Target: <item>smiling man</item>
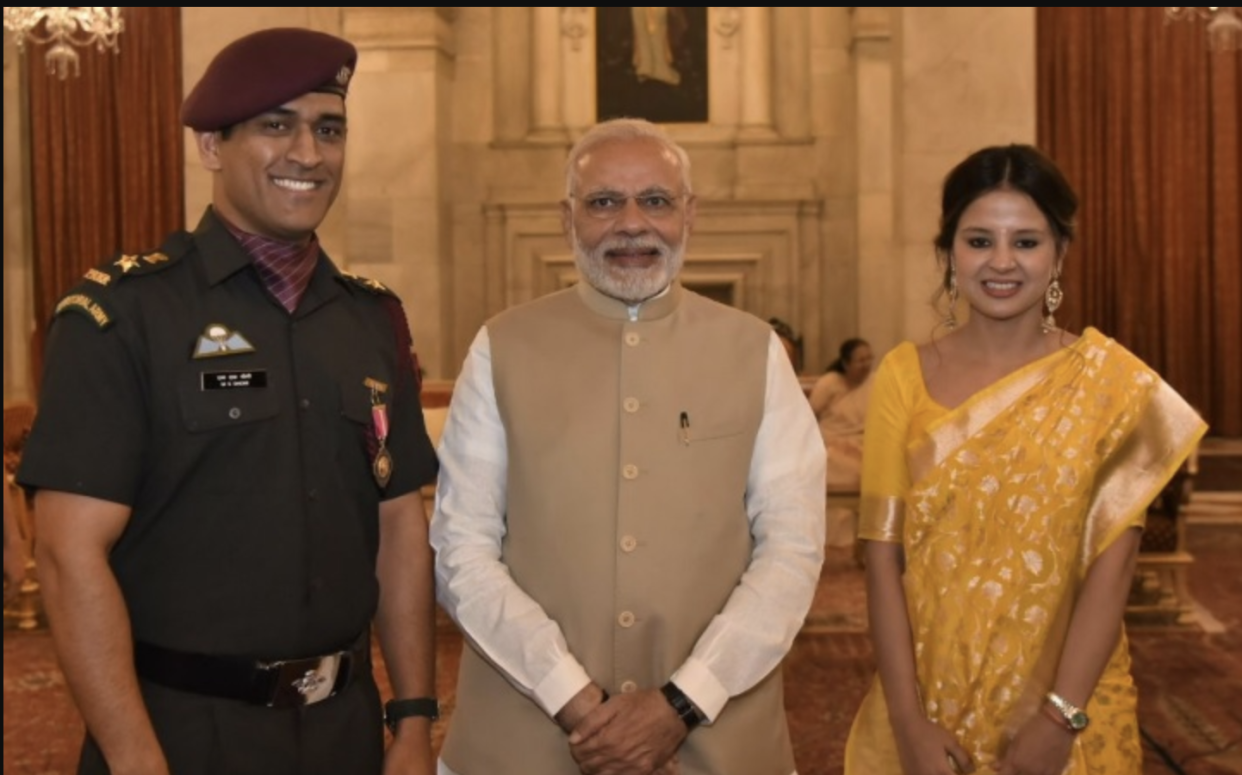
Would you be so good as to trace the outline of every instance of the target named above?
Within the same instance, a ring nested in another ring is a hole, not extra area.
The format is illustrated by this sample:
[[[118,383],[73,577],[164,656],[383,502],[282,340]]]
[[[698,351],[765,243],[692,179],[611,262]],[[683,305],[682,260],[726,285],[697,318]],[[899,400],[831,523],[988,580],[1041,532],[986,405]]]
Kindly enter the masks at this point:
[[[811,603],[823,558],[825,453],[818,428],[782,346],[767,322],[685,290],[677,281],[696,211],[687,153],[654,124],[622,118],[588,130],[568,155],[563,221],[583,283],[500,313],[477,334],[457,382],[440,449],[442,468],[432,529],[440,601],[466,634],[454,715],[442,753],[441,772],[459,775],[602,774],[790,775],[794,770],[779,667]]]
[[[50,332],[39,412],[19,471],[20,482],[37,491],[38,571],[57,653],[88,730],[79,772],[202,775],[431,773],[430,723],[435,716],[433,565],[419,488],[436,477],[437,465],[423,422],[409,332],[400,303],[382,284],[339,271],[320,248],[315,233],[340,190],[346,147],[346,95],[358,55],[353,45],[331,34],[280,27],[248,35],[220,51],[183,104],[182,120],[194,133],[201,162],[213,175],[212,204],[194,231],[173,233],[157,251],[115,256],[92,271],[60,303]],[[370,662],[373,621],[397,698],[386,714],[394,738],[385,755],[383,717]]]

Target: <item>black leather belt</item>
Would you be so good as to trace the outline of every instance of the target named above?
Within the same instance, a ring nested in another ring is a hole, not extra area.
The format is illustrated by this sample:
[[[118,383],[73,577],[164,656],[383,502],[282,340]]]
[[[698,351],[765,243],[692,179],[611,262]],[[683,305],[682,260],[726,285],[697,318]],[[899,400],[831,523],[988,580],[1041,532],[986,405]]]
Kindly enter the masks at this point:
[[[172,689],[272,707],[297,707],[316,703],[342,692],[369,667],[369,632],[364,632],[349,649],[317,656],[282,660],[258,660],[183,652],[139,641],[135,643],[135,663],[137,675],[141,678]]]

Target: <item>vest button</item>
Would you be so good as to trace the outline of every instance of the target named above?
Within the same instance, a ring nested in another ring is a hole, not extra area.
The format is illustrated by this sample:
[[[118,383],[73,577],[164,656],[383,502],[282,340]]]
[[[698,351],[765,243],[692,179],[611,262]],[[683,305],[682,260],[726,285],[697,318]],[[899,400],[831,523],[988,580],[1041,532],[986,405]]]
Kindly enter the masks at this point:
[[[620,686],[620,691],[624,694],[632,693],[638,689],[636,682],[629,680],[625,680]]]
[[[632,552],[637,548],[638,542],[634,536],[626,535],[620,540],[620,546],[623,551],[627,553]]]
[[[636,332],[626,332],[624,340],[627,345],[632,347],[636,346],[640,343],[641,339],[640,335]]]
[[[621,627],[626,628],[630,628],[635,624],[636,618],[634,614],[630,611],[622,611],[618,617],[618,622]]]
[[[631,397],[627,397],[623,403],[624,410],[628,413],[634,413],[638,411],[640,406],[638,399]]]
[[[639,470],[637,466],[633,464],[626,464],[622,470],[622,474],[625,479],[632,480],[637,478],[639,474]]]

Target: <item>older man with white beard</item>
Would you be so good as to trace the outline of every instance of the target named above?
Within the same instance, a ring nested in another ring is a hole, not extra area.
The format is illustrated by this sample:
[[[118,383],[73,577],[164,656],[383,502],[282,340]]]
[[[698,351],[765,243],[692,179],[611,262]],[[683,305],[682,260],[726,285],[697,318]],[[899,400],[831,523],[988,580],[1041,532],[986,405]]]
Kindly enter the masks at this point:
[[[622,119],[599,124],[580,139],[568,156],[563,221],[584,282],[496,315],[477,333],[457,382],[439,453],[442,465],[431,535],[437,554],[438,598],[466,635],[455,708],[439,768],[446,775],[562,775],[587,774],[790,775],[795,769],[784,710],[780,666],[811,603],[823,558],[824,448],[813,416],[778,339],[764,321],[688,291],[676,281],[695,214],[688,155],[658,127],[642,120]]]

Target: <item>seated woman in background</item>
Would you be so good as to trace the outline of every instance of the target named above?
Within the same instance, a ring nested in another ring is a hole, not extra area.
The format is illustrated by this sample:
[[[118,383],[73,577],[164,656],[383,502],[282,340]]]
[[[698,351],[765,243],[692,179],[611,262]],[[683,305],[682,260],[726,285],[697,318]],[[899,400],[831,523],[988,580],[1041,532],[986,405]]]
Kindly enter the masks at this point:
[[[870,390],[870,376],[874,355],[869,344],[861,338],[851,338],[841,344],[838,358],[814,386],[810,395],[810,403],[817,417],[827,450],[827,487],[829,492],[858,492],[862,457],[863,430]],[[852,546],[854,542],[856,514],[853,510],[829,506],[827,510],[827,546]]]

